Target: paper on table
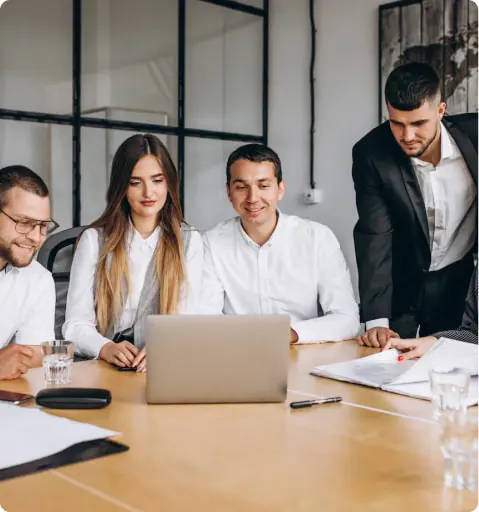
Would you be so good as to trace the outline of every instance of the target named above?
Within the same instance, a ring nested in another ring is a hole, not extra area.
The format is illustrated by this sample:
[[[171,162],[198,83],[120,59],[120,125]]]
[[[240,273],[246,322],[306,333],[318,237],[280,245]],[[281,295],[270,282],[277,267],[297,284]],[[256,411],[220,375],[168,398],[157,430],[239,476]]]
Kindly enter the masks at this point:
[[[384,352],[380,352],[370,356],[340,363],[336,363],[319,366],[314,368],[312,373],[319,376],[324,376],[340,380],[358,383],[374,387],[380,387],[385,384],[393,382],[398,377],[409,369],[416,362],[408,361],[399,363],[398,358],[399,352],[393,349]]]
[[[451,370],[455,368],[460,368],[465,369],[473,375],[478,375],[478,345],[444,338],[440,338],[420,359],[418,359],[414,366],[395,380],[393,384],[402,384],[427,381],[429,378],[429,370],[433,368],[441,368],[445,370]]]
[[[478,345],[466,343],[446,338],[442,338],[418,360],[414,360],[398,362],[398,351],[393,349],[355,360],[317,366],[310,372],[314,375],[355,383],[378,388],[388,391],[418,398],[431,399],[431,394],[429,382],[429,369],[439,367],[445,369],[462,368],[466,369],[473,375],[478,375]],[[478,401],[478,379],[474,376],[471,380],[469,396],[467,400],[467,405],[475,405]]]
[[[38,409],[21,407],[9,404],[0,404],[0,470],[52,455],[81,442],[95,440],[117,435],[120,433],[84,423],[77,422],[48,414]]]
[[[382,387],[382,390],[421,399],[428,400],[432,400],[432,394],[429,382],[415,382],[417,383],[395,384],[387,385]],[[478,404],[478,381],[477,377],[472,377],[470,382],[468,395],[466,399],[466,406],[469,407]]]

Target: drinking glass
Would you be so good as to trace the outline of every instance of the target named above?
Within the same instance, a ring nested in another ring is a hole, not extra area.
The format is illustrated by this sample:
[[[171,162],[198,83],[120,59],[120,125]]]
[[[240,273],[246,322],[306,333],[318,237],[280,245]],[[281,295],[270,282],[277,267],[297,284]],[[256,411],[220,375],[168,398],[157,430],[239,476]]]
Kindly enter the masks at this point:
[[[432,401],[434,409],[433,415],[436,420],[440,418],[442,412],[447,410],[458,411],[465,413],[467,408],[466,403],[469,390],[470,374],[467,370],[459,368],[432,368],[429,372],[429,377],[432,395]]]
[[[473,491],[477,490],[478,446],[478,420],[477,411],[470,411],[466,413],[459,410],[446,410],[442,412],[440,420],[441,436],[440,446],[444,459],[444,486],[461,490],[465,489]]]
[[[43,342],[41,345],[43,357],[43,364],[45,379],[47,384],[67,384],[71,382],[71,375],[74,352],[74,345],[72,341],[58,340]]]

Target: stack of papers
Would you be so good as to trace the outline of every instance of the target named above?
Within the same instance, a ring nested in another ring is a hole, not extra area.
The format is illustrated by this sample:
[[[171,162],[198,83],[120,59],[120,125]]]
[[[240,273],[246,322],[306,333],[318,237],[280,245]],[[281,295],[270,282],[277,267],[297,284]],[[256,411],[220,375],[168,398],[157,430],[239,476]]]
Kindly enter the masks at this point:
[[[100,439],[118,435],[118,432],[113,431],[51,415],[34,408],[26,408],[9,404],[0,404],[0,470],[40,459],[60,452],[78,443]]]
[[[428,400],[432,398],[429,382],[429,369],[434,368],[440,368],[446,370],[457,368],[465,369],[471,373],[471,379],[467,404],[469,406],[478,404],[478,345],[440,338],[421,359],[398,362],[399,351],[393,349],[355,360],[338,363],[316,366],[310,373],[314,375],[379,388],[383,390],[417,398]]]

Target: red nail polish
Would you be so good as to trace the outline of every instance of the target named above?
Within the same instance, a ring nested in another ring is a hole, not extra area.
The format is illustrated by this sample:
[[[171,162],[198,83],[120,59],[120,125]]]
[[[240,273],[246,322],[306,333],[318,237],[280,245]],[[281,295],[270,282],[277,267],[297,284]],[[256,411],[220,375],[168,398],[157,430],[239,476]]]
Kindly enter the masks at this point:
[[[398,361],[402,361],[404,358],[405,357],[401,355],[399,356],[398,357]]]

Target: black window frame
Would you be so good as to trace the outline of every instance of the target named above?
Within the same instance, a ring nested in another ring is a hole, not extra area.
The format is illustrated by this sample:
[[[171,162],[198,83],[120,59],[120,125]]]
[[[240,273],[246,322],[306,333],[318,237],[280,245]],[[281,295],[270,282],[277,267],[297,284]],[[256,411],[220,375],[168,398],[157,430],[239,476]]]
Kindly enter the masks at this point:
[[[178,78],[177,87],[178,97],[177,108],[178,122],[177,126],[167,126],[155,124],[94,118],[81,114],[82,96],[81,86],[82,78],[82,0],[71,0],[72,12],[72,114],[68,115],[9,109],[0,107],[0,119],[72,126],[72,227],[81,226],[81,129],[85,127],[102,128],[106,130],[122,130],[171,135],[177,137],[177,164],[180,181],[180,197],[182,208],[185,213],[184,195],[185,175],[185,141],[187,137],[229,141],[267,143],[268,122],[269,14],[269,0],[263,0],[264,4],[263,9],[235,0],[178,0]],[[201,2],[211,4],[257,16],[263,19],[263,31],[262,48],[263,52],[262,81],[262,135],[189,128],[185,126],[185,67],[186,37],[186,2]]]

